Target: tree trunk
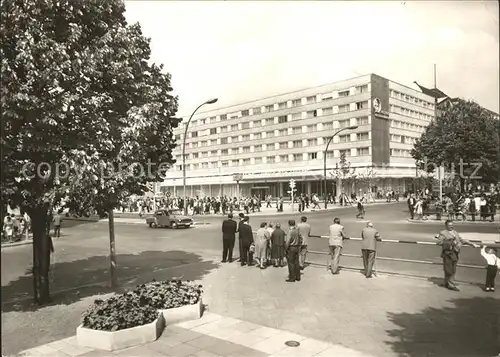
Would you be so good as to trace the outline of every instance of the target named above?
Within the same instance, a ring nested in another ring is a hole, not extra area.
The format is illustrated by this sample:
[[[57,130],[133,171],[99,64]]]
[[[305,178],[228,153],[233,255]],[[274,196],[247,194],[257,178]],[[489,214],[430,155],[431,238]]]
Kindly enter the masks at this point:
[[[114,220],[114,213],[112,208],[108,212],[109,233],[110,247],[110,284],[113,289],[118,285],[116,273],[116,256],[115,243]]]
[[[46,209],[42,208],[38,208],[29,213],[32,222],[33,240],[33,275],[35,292],[34,290],[34,299],[37,304],[47,304],[50,300],[49,275],[51,246],[50,242],[50,238],[47,233],[48,218],[48,213]]]

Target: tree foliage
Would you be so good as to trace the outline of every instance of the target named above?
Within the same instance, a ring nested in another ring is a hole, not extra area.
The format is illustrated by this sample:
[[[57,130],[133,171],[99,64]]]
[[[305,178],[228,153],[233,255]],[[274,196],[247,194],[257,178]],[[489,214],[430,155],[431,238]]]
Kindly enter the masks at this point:
[[[128,25],[124,17],[125,5],[119,0],[60,1],[40,0],[1,0],[2,17],[0,34],[2,62],[1,104],[3,129],[1,138],[2,174],[2,201],[22,208],[31,216],[34,234],[34,253],[40,261],[34,267],[46,282],[45,290],[40,292],[43,301],[48,298],[48,243],[44,228],[48,225],[48,215],[54,206],[65,203],[73,212],[82,213],[94,208],[101,214],[115,207],[121,198],[132,193],[144,193],[146,181],[159,181],[173,161],[171,152],[175,145],[172,131],[180,121],[174,117],[178,106],[172,91],[170,74],[163,73],[163,67],[150,63],[150,40],[144,37],[139,24]],[[140,176],[141,168],[147,170],[148,161],[151,169]]]
[[[421,138],[417,140],[411,154],[415,160],[423,163],[423,169],[428,172],[434,172],[436,167],[442,165],[449,171],[454,170],[459,178],[462,164],[463,179],[472,176],[481,176],[481,182],[496,182],[500,176],[499,148],[500,132],[499,121],[495,119],[491,113],[472,101],[458,100],[455,104],[448,107],[432,122],[427,127]],[[481,169],[474,174],[475,165],[481,163]]]
[[[339,179],[347,184],[351,184],[356,180],[357,176],[356,169],[351,167],[351,163],[347,160],[344,152],[341,152],[339,161],[336,165],[336,169],[330,172],[330,176],[335,179]]]

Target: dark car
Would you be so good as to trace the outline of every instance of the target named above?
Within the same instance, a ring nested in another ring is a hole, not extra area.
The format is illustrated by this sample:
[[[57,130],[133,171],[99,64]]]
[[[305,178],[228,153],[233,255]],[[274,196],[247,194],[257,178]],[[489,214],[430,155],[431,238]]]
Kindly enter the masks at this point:
[[[189,217],[182,215],[180,211],[176,210],[172,210],[162,209],[163,210],[158,210],[154,213],[153,217],[146,218],[146,224],[148,224],[150,228],[163,227],[167,227],[176,228],[183,227],[187,228],[191,227],[194,223],[193,219]]]

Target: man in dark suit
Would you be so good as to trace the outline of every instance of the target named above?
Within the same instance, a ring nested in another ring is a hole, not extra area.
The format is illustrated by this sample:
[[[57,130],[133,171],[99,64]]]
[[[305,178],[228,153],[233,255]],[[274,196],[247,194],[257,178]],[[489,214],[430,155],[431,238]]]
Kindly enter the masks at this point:
[[[245,217],[244,213],[242,213],[240,212],[238,216],[239,216],[239,221],[237,224],[237,232],[239,232],[239,228],[240,226],[243,222]],[[242,245],[240,237],[239,240],[239,258],[238,262],[241,262],[242,260],[243,253],[242,252]]]
[[[233,219],[233,213],[228,214],[228,219],[224,220],[222,225],[223,243],[223,257],[222,262],[224,263],[228,261],[231,262],[233,261],[232,257],[233,253],[233,250],[235,242],[235,235],[237,231],[237,223]]]
[[[250,253],[250,248],[253,242],[253,232],[251,227],[249,224],[249,217],[245,215],[244,221],[240,223],[239,228],[239,239],[241,246],[241,256],[240,258],[241,262],[241,266],[248,264],[249,266],[253,265],[253,255],[251,251]]]
[[[414,219],[414,215],[415,211],[416,200],[414,196],[414,194],[411,194],[407,201],[408,208],[410,213],[411,219]]]

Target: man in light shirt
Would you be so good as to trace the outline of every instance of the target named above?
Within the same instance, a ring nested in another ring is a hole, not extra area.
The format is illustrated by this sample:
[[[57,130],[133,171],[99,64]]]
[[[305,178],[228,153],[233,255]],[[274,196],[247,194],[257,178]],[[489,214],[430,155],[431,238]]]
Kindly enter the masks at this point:
[[[362,255],[365,274],[366,278],[372,278],[373,267],[375,262],[377,241],[380,241],[380,235],[378,231],[374,227],[372,222],[368,222],[366,226],[362,231],[361,235],[362,241]]]
[[[307,252],[308,240],[311,231],[311,227],[309,223],[307,223],[307,217],[303,216],[301,218],[301,223],[298,224],[297,227],[302,236],[303,240],[301,248],[299,255],[299,259],[300,269],[304,270],[305,266],[306,256]]]
[[[348,238],[344,230],[344,228],[340,223],[340,218],[334,218],[334,224],[329,227],[329,233],[330,231],[329,240],[330,262],[327,263],[327,269],[330,269],[333,275],[339,274],[339,265],[340,257],[343,246],[343,240]]]
[[[54,236],[57,238],[61,237],[60,236],[61,226],[62,218],[59,211],[57,211],[53,218],[54,232]]]

